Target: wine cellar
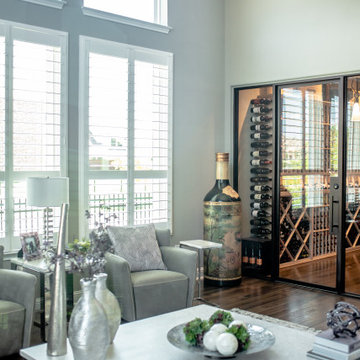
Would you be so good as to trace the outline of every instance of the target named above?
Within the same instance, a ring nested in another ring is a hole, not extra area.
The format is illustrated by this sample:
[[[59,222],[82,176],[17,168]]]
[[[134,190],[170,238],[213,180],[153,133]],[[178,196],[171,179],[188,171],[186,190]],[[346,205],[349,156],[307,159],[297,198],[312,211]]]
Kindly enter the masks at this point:
[[[244,274],[284,279],[331,289],[340,288],[351,293],[360,293],[360,289],[351,283],[355,273],[360,271],[360,110],[356,121],[355,114],[359,99],[360,77],[356,76],[344,79],[321,80],[310,82],[234,89],[234,187],[239,193],[243,206],[242,228],[243,252],[242,265]]]

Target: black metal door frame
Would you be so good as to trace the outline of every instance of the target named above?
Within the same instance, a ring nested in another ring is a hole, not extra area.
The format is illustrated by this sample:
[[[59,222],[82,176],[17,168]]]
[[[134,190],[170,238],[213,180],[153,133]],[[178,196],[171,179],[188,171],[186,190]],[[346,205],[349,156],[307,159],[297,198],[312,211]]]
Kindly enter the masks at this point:
[[[273,104],[275,104],[273,111],[273,156],[274,164],[273,191],[272,224],[279,224],[280,218],[280,158],[281,154],[280,141],[281,128],[280,115],[280,89],[285,87],[321,83],[335,81],[339,83],[339,130],[338,153],[339,159],[338,168],[340,191],[341,195],[339,199],[339,233],[337,239],[336,270],[336,288],[294,280],[281,278],[279,276],[280,261],[279,260],[279,241],[273,241],[272,251],[273,259],[272,265],[271,280],[281,281],[324,290],[334,293],[360,298],[360,294],[349,293],[345,292],[345,233],[346,225],[345,221],[346,215],[346,198],[347,150],[346,110],[347,96],[347,86],[348,78],[360,75],[359,73],[335,76],[275,83],[271,84],[260,84],[245,86],[233,87],[234,120],[233,147],[234,151],[233,164],[234,172],[233,183],[236,190],[238,187],[238,180],[236,175],[238,171],[238,96],[240,91],[253,88],[268,87],[273,86]],[[272,226],[272,239],[280,239],[280,230],[279,226]]]

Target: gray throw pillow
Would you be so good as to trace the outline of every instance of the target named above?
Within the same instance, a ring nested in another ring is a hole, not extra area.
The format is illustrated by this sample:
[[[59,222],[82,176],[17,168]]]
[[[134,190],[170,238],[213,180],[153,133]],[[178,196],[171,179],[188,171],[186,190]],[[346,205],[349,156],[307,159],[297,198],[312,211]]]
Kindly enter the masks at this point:
[[[167,269],[162,259],[160,249],[156,237],[155,228],[153,224],[149,224],[147,225],[123,227],[115,226],[108,226],[107,229],[109,236],[114,246],[115,253],[128,261],[131,271],[160,270],[165,270]]]

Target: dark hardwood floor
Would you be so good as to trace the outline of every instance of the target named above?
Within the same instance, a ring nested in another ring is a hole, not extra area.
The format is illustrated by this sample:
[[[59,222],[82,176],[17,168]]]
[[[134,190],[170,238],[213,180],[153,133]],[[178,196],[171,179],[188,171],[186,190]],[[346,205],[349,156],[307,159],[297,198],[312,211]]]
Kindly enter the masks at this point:
[[[229,310],[237,307],[241,309],[289,321],[318,329],[326,329],[326,312],[334,307],[337,301],[347,301],[360,308],[360,299],[356,299],[337,295],[319,290],[312,289],[286,283],[274,282],[263,280],[244,277],[241,284],[234,287],[224,288],[212,287],[206,286],[203,293],[203,298],[212,303],[216,304],[220,307]],[[31,345],[35,345],[41,343],[40,336],[40,332],[37,327],[33,327],[33,331]],[[5,357],[1,360],[18,360],[23,359],[18,355]],[[195,306],[200,302],[194,302]]]
[[[335,288],[336,284],[336,256],[332,256],[327,258],[317,260],[280,269],[280,277],[283,278],[306,282],[312,284],[316,284]],[[360,250],[354,250],[356,251],[351,251],[346,254],[345,275],[345,291],[349,293],[360,294]]]
[[[312,289],[301,286],[278,282],[274,282],[250,278],[243,278],[242,283],[235,287],[227,288],[205,287],[203,297],[207,301],[214,303],[227,310],[237,307],[241,309],[270,316],[300,324],[318,329],[326,329],[326,315],[327,311],[331,310],[338,301],[346,301],[351,303],[360,308],[360,299],[341,296],[320,290]]]

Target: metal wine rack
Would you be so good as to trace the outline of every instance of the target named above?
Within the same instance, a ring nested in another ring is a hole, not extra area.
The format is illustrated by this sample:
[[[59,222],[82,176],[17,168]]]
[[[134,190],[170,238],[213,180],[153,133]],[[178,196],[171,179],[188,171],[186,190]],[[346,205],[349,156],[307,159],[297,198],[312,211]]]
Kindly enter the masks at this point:
[[[266,125],[270,128],[265,130],[261,129],[251,129],[252,142],[251,147],[252,152],[267,150],[270,154],[267,156],[257,156],[253,154],[251,158],[261,160],[269,160],[268,164],[251,165],[253,170],[262,170],[267,171],[269,168],[270,172],[256,174],[251,172],[250,175],[251,178],[257,178],[259,182],[253,182],[253,185],[263,186],[264,185],[271,185],[271,170],[268,166],[272,164],[272,158],[270,150],[272,148],[271,144],[272,128],[272,113],[271,108],[272,102],[272,98],[267,96],[259,96],[259,97],[251,101],[250,107],[252,115],[250,119],[251,126],[259,126]],[[268,208],[255,207],[251,208],[251,214],[253,219],[255,219],[253,212],[255,210],[264,211],[271,216],[271,199],[252,199],[251,202],[256,205],[260,206],[260,204],[269,204]],[[252,225],[252,229],[271,229],[271,225],[264,225],[260,226]],[[254,234],[251,236],[258,238],[263,238],[268,239],[269,234]],[[263,192],[255,190],[252,194],[262,194]],[[256,118],[260,119],[260,116],[267,120],[258,120],[254,121],[253,119]],[[265,147],[261,145],[268,143],[271,146]],[[269,193],[266,190],[264,193]],[[253,146],[257,144],[259,146]]]

